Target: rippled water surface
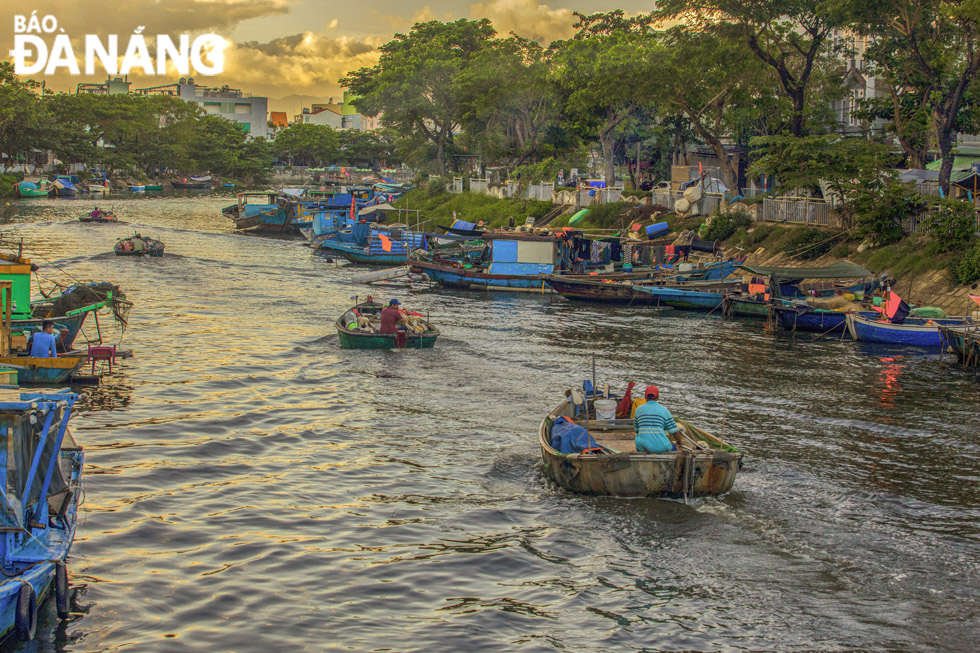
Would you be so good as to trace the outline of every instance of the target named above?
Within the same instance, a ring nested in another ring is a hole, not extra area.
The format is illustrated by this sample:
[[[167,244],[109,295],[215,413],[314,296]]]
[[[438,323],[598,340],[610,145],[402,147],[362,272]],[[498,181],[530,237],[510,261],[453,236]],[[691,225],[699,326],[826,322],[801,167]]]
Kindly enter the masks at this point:
[[[20,238],[45,277],[114,281],[136,302],[124,343],[136,351],[90,398],[72,423],[86,451],[85,501],[69,566],[78,615],[59,626],[49,605],[40,628],[41,650],[102,651],[469,650],[782,650],[849,649],[974,650],[980,633],[980,382],[929,352],[862,348],[854,343],[768,335],[757,322],[730,322],[667,310],[575,306],[547,295],[456,293],[420,285],[358,286],[349,280],[356,269],[315,256],[300,242],[235,235],[219,212],[227,198],[110,199],[124,225],[86,225],[71,221],[89,204],[51,200],[11,202],[0,225],[5,242]],[[593,353],[600,383],[657,383],[668,408],[744,448],[747,462],[727,497],[691,503],[580,497],[548,485],[539,468],[536,425],[568,388],[590,375]],[[372,292],[428,313],[444,334],[432,351],[341,351],[332,322],[357,297]],[[162,260],[116,259],[110,246],[134,228],[166,242]]]

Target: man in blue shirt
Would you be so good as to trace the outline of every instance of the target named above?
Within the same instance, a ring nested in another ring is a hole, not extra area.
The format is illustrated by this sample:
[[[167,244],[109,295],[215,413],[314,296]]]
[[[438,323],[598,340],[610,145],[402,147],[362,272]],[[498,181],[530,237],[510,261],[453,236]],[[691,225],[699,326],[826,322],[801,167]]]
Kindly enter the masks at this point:
[[[56,344],[57,340],[54,334],[54,323],[49,320],[44,320],[42,324],[42,331],[34,333],[32,337],[32,344],[30,352],[30,357],[57,357]]]
[[[652,385],[647,387],[645,393],[646,403],[638,407],[635,412],[634,421],[636,434],[635,439],[635,444],[637,452],[646,452],[655,453],[672,451],[677,449],[666,434],[677,434],[679,429],[669,411],[657,401],[659,397],[659,389]]]

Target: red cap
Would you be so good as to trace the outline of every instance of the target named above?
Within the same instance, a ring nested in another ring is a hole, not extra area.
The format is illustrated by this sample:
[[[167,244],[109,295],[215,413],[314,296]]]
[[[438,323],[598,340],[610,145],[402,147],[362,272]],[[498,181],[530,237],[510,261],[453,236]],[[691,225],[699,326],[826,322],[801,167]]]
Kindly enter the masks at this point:
[[[645,397],[649,399],[651,398],[655,400],[659,400],[659,391],[658,386],[650,385],[646,387],[645,393]]]

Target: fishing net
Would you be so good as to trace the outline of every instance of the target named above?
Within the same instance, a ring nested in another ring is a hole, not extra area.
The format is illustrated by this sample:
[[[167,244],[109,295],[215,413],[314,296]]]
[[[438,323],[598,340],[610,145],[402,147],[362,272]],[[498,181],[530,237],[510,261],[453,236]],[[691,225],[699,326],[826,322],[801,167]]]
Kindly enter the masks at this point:
[[[115,321],[123,330],[128,323],[128,314],[133,304],[125,299],[125,294],[118,286],[108,282],[95,282],[87,284],[78,283],[68,287],[59,296],[52,298],[48,315],[53,316],[63,316],[71,311],[105,301],[112,295],[108,307],[112,312]]]

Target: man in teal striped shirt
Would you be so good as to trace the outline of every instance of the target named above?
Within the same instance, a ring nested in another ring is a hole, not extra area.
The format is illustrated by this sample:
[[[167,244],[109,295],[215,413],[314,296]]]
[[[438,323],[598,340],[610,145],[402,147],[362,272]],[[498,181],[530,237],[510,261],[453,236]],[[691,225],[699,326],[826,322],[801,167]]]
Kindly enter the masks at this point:
[[[657,401],[659,397],[659,389],[652,385],[647,387],[645,393],[646,403],[638,407],[635,412],[634,419],[636,435],[635,440],[636,451],[655,453],[672,451],[677,449],[666,434],[672,435],[677,433],[679,429],[669,411]]]

